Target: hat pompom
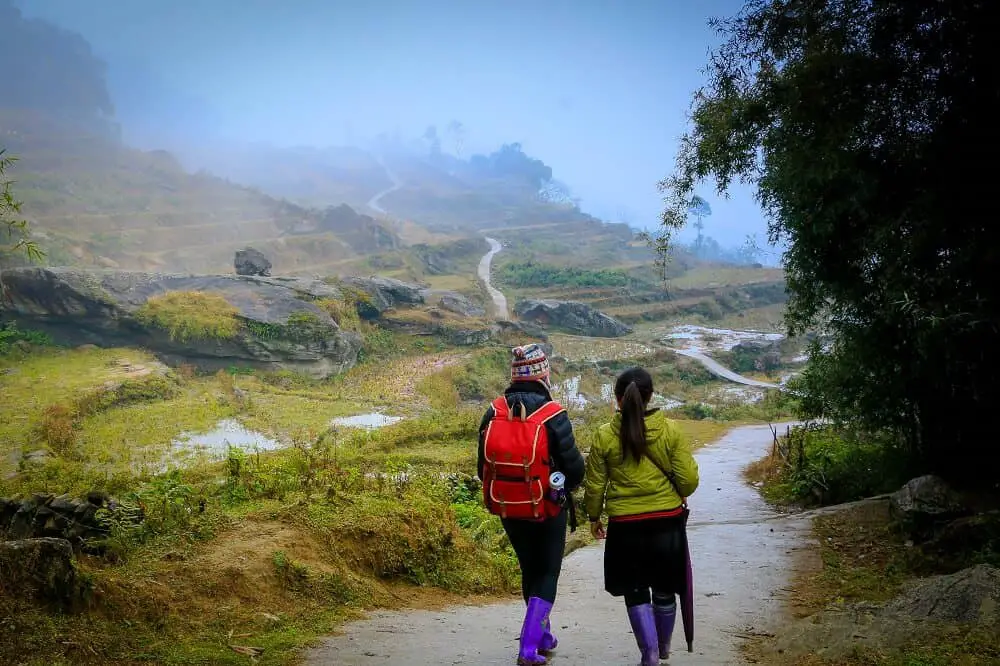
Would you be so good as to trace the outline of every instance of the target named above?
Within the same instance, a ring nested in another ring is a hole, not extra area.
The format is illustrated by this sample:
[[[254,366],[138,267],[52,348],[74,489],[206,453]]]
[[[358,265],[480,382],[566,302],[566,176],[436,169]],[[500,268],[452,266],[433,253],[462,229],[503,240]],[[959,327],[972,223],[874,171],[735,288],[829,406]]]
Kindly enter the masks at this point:
[[[515,359],[525,359],[525,350],[523,346],[513,347],[511,351]]]

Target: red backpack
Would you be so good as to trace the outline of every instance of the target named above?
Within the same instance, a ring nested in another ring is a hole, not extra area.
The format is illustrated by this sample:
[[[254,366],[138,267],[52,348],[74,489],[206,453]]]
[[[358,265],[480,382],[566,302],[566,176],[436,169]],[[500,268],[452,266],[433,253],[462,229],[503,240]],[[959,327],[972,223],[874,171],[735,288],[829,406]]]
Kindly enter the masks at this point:
[[[485,505],[490,512],[505,518],[537,520],[558,516],[562,507],[549,498],[549,477],[552,471],[546,422],[565,411],[561,405],[553,401],[547,402],[529,416],[522,402],[509,409],[505,397],[501,396],[491,404],[495,413],[487,428],[484,439],[483,493]]]

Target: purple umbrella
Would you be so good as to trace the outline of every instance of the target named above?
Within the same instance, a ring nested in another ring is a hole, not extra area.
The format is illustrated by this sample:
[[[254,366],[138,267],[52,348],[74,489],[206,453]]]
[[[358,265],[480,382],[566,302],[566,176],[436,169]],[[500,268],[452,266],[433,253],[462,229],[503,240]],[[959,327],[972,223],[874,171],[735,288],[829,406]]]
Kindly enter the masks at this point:
[[[683,505],[684,509],[685,535],[685,565],[686,571],[684,589],[680,595],[680,602],[683,626],[688,652],[693,652],[694,627],[693,578],[692,564],[686,531],[687,522],[690,512],[687,506],[686,498],[684,498]]]

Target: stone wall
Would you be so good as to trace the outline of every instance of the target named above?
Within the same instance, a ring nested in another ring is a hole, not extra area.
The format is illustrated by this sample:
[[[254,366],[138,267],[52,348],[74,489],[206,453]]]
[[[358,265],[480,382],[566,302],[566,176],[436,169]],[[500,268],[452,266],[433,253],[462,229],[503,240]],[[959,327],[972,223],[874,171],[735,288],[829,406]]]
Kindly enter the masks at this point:
[[[108,528],[98,516],[98,510],[109,506],[106,497],[99,493],[91,493],[86,500],[75,500],[67,495],[57,496],[45,494],[37,494],[25,499],[12,499],[0,498],[0,540],[20,540],[38,538],[52,538],[65,539],[76,549],[95,550],[108,533]]]

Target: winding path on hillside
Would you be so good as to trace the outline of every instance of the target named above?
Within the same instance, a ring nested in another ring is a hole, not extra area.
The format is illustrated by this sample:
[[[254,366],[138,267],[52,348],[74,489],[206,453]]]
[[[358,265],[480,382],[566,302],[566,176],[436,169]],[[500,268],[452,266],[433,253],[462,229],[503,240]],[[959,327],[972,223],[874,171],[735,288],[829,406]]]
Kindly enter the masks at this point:
[[[495,239],[486,236],[485,240],[490,244],[490,249],[482,258],[478,267],[478,275],[488,292],[493,302],[497,319],[505,321],[509,320],[509,315],[507,299],[503,293],[492,285],[491,280],[491,273],[492,261],[495,255],[502,251],[503,247],[501,243]]]
[[[811,523],[807,516],[786,516],[773,511],[743,479],[742,468],[766,454],[773,440],[768,426],[739,427],[695,454],[701,470],[701,486],[691,499],[692,514],[689,530],[695,576],[695,610],[697,627],[694,654],[683,652],[683,633],[678,622],[671,664],[741,664],[740,637],[771,629],[779,620],[792,573],[794,550],[807,546]],[[509,665],[515,660],[523,605],[520,600],[484,606],[464,606],[438,611],[383,612],[344,627],[343,631],[305,654],[306,665],[337,664],[345,666],[384,664],[440,665],[453,664]],[[630,664],[639,660],[622,601],[611,597],[603,591],[603,546],[597,545],[575,551],[565,559],[558,596],[552,618],[560,643],[549,664]]]
[[[721,378],[728,380],[732,382],[755,387],[783,390],[783,387],[777,384],[752,379],[741,375],[727,368],[711,358],[698,351],[689,349],[682,349],[680,350],[675,350],[675,353],[691,358],[697,361],[711,373]]]
[[[380,205],[380,200],[389,194],[398,190],[402,187],[402,182],[394,172],[388,168],[381,156],[376,155],[375,159],[382,168],[389,179],[392,183],[390,187],[384,189],[376,194],[368,201],[367,206],[374,211],[382,215],[388,215],[387,211]]]

